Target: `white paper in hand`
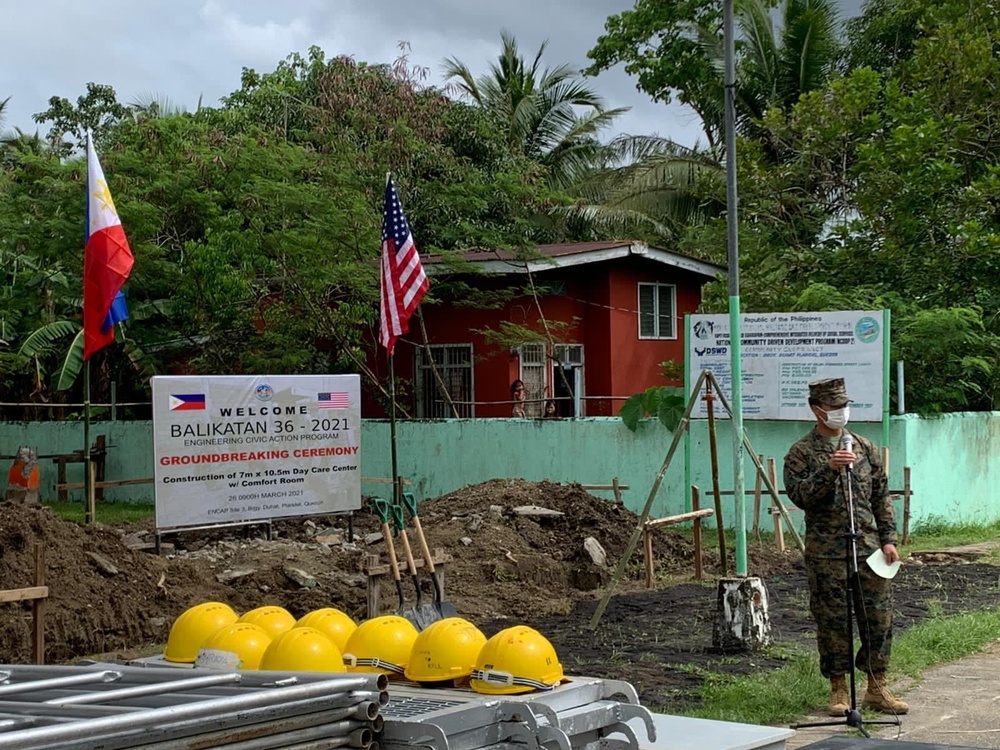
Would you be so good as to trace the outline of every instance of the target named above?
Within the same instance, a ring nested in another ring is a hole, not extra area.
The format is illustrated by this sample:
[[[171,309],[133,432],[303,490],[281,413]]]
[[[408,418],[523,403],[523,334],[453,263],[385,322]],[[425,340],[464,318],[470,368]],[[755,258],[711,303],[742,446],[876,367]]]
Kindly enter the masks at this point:
[[[900,559],[891,564],[887,562],[884,552],[880,549],[878,549],[868,557],[866,561],[870,568],[878,575],[884,578],[889,579],[893,578],[897,573],[901,565]]]

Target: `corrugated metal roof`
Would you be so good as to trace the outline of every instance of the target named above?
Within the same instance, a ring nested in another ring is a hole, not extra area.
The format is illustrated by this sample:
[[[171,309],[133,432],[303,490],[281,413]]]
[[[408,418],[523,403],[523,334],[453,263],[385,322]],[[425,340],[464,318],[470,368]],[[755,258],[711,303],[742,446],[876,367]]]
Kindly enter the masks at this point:
[[[559,243],[537,245],[533,249],[537,256],[533,256],[531,252],[521,253],[507,249],[479,249],[460,253],[458,257],[467,262],[485,264],[488,270],[501,273],[517,273],[525,271],[513,264],[542,264],[544,257],[557,261],[553,266],[574,265],[605,261],[616,255],[639,255],[655,261],[686,268],[710,277],[725,273],[726,267],[704,261],[693,256],[630,240]],[[420,258],[425,266],[432,266],[442,263],[444,259],[439,255],[427,255]],[[543,266],[531,270],[545,270]]]

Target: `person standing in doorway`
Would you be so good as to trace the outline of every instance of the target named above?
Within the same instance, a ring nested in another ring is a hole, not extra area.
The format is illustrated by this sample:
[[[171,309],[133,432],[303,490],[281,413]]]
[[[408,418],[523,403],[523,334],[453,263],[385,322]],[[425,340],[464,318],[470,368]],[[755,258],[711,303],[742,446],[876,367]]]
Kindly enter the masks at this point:
[[[512,413],[512,417],[524,418],[526,415],[525,411],[526,391],[523,381],[518,378],[511,383],[511,398],[513,402]]]
[[[810,609],[816,623],[821,672],[831,683],[829,714],[842,717],[850,710],[846,674],[850,671],[852,658],[856,667],[869,676],[862,706],[886,713],[906,714],[909,705],[890,694],[886,681],[892,642],[892,595],[890,579],[878,576],[864,560],[880,548],[887,564],[900,560],[896,544],[896,525],[880,453],[868,439],[847,431],[850,409],[844,378],[831,378],[810,383],[808,403],[817,423],[811,432],[792,446],[784,460],[784,484],[790,500],[805,512],[806,545],[805,560],[809,583]],[[851,480],[857,544],[859,594],[853,602],[861,647],[856,655],[848,638],[847,603],[850,592],[847,569],[849,523],[846,487]],[[853,443],[845,444],[844,435],[850,433]]]

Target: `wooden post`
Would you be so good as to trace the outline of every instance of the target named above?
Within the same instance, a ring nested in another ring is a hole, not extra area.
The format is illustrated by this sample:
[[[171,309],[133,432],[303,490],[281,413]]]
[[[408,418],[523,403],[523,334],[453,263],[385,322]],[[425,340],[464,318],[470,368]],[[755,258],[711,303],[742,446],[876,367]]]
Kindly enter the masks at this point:
[[[32,650],[34,663],[40,665],[44,664],[45,655],[44,646],[44,629],[45,607],[46,598],[41,597],[33,600],[32,605],[33,633],[33,646]],[[35,546],[35,587],[45,587],[45,545],[38,542]]]
[[[776,512],[773,517],[775,541],[778,551],[783,553],[786,549],[784,539],[781,514]],[[772,486],[777,489],[777,483],[776,462],[774,458],[767,458],[767,465],[768,473]],[[781,502],[779,497],[772,497],[772,501],[776,506]]]
[[[707,421],[708,427],[712,478],[721,568],[724,578],[728,573],[728,564],[723,516],[722,511],[718,461],[717,440],[715,427],[714,408],[715,397],[710,384],[706,384],[706,392],[704,399],[707,403]]]
[[[702,547],[701,540],[701,516],[694,518],[693,525],[693,539],[694,549],[695,579],[699,581],[702,580],[703,572]],[[696,512],[700,510],[700,492],[699,487],[692,485],[692,511]]]
[[[910,474],[910,466],[903,466],[903,526],[901,544],[909,544],[909,531],[911,511],[910,504],[911,495]]]
[[[383,577],[374,575],[370,572],[372,568],[378,566],[380,558],[377,554],[368,555],[368,563],[367,567],[369,571],[368,576],[367,599],[367,611],[368,619],[378,617],[380,613],[380,583]]]
[[[760,542],[760,522],[762,479],[761,475],[758,470],[755,474],[754,505],[752,531],[757,541]],[[763,465],[764,461],[764,455],[758,454],[758,463]]]
[[[96,478],[96,465],[92,460],[85,462],[85,469],[89,475],[89,488],[87,496],[85,499],[85,522],[88,526],[96,521],[96,490],[95,486]]]
[[[646,589],[654,589],[654,566],[653,553],[652,532],[647,526],[643,530],[643,540],[646,575]]]
[[[620,505],[622,503],[621,492],[619,481],[619,479],[616,475],[612,480],[612,489],[614,497],[616,503]]]
[[[59,456],[54,459],[57,464],[57,498],[58,502],[63,503],[67,502],[68,498],[67,490],[65,486],[67,482],[67,475],[66,468],[68,457],[64,456]]]

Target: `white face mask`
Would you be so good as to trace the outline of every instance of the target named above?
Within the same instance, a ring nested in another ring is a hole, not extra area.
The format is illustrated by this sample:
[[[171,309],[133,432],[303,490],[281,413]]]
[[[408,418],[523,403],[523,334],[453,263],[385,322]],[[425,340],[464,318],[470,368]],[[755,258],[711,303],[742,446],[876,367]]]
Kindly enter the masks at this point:
[[[825,412],[823,422],[828,428],[834,430],[843,429],[848,424],[850,416],[850,408],[849,405],[841,408],[832,410]]]

